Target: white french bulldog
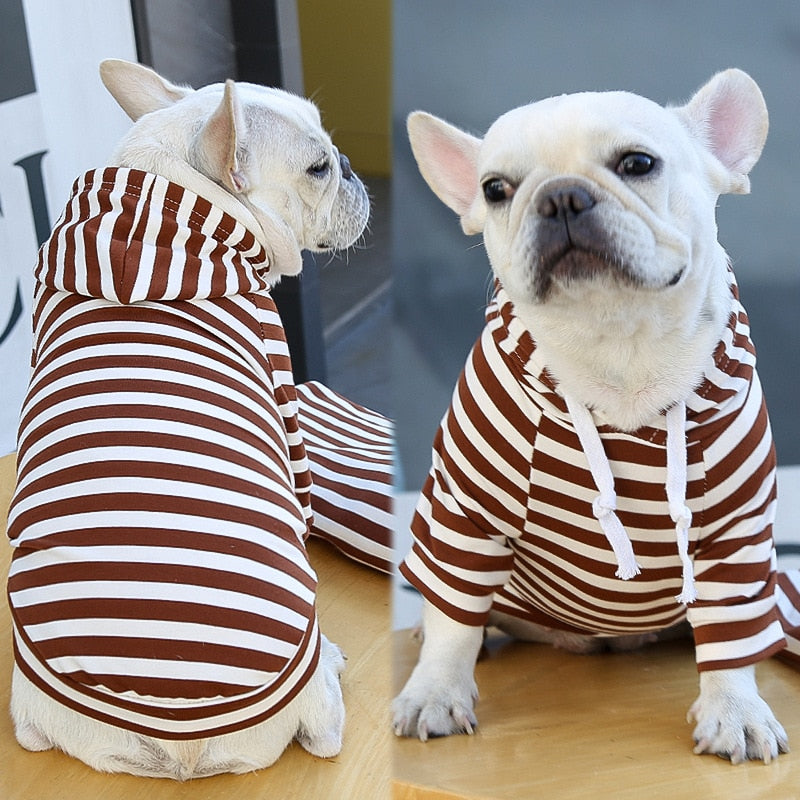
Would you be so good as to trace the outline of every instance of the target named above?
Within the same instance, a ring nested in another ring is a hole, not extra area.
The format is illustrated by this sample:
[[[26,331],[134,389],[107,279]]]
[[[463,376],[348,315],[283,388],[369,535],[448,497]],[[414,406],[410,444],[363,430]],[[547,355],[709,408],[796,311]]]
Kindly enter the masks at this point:
[[[100,73],[105,86],[135,123],[112,157],[114,165],[133,167],[160,175],[213,201],[241,222],[256,221],[272,259],[274,276],[297,274],[302,269],[301,249],[322,252],[350,247],[361,235],[369,218],[369,200],[364,186],[352,169],[346,156],[340,154],[323,128],[317,107],[311,102],[283,90],[230,80],[196,90],[171,84],[148,67],[112,58],[101,63]]]
[[[112,165],[150,172],[185,188],[213,204],[254,235],[269,257],[269,284],[301,270],[301,250],[326,251],[350,247],[363,233],[370,213],[366,189],[322,127],[319,112],[311,102],[281,90],[230,81],[196,90],[175,86],[142,65],[109,59],[101,64],[101,77],[107,88],[135,123],[112,157]],[[18,741],[30,751],[58,748],[102,771],[182,779],[225,772],[245,772],[271,765],[295,738],[312,754],[328,758],[340,752],[344,723],[344,707],[339,678],[345,663],[338,648],[322,637],[318,664],[299,693],[272,716],[245,729],[203,739],[158,739],[88,717],[48,696],[15,665],[11,705]],[[215,346],[223,351],[226,343],[221,339]]]
[[[551,609],[532,586],[528,596],[533,621],[521,610],[505,612],[495,598],[482,603],[477,563],[502,563],[511,543],[527,539],[530,554],[549,534],[505,530],[507,508],[489,509],[488,504],[522,493],[521,526],[525,524],[525,493],[537,503],[537,487],[511,485],[528,479],[523,467],[494,492],[485,473],[492,467],[503,481],[503,463],[492,463],[476,442],[489,426],[463,429],[482,414],[508,425],[496,434],[513,442],[522,412],[504,415],[496,410],[514,399],[527,405],[534,383],[549,396],[524,407],[555,418],[560,431],[573,424],[585,454],[562,456],[568,469],[587,459],[601,495],[593,510],[618,560],[617,578],[633,579],[641,571],[616,511],[612,471],[595,428],[631,434],[650,425],[667,434],[667,467],[683,476],[666,482],[670,514],[678,532],[678,555],[672,550],[670,564],[693,627],[706,623],[702,609],[724,585],[695,590],[689,541],[698,544],[686,498],[686,404],[714,366],[714,353],[733,320],[730,264],[716,237],[715,208],[719,194],[748,192],[748,174],[760,156],[768,128],[767,110],[758,86],[743,71],[729,70],[715,75],[684,107],[665,107],[624,91],[557,96],[510,111],[495,122],[482,140],[426,113],[414,112],[407,121],[411,144],[422,175],[439,198],[459,215],[466,234],[482,233],[492,268],[506,299],[493,324],[494,344],[486,331],[477,349],[494,357],[484,374],[502,385],[505,376],[492,371],[528,333],[551,384],[535,376],[502,396],[482,387],[477,357],[468,365],[437,444],[437,456],[416,515],[425,536],[406,561],[405,574],[426,596],[420,660],[393,706],[395,733],[420,738],[474,731],[477,692],[473,672],[485,620],[521,638],[552,643],[579,652],[591,651],[601,640],[623,649],[655,638],[660,627],[618,630],[577,624],[565,604]],[[758,694],[753,664],[700,671],[700,694],[689,713],[696,720],[695,753],[717,753],[737,762],[748,758],[769,761],[787,750],[786,733]],[[560,567],[549,565],[567,587],[574,573],[588,593],[585,561],[603,544],[589,544],[572,570],[563,568],[571,550],[563,530],[559,529]],[[768,516],[762,519],[764,575],[769,576],[772,549]],[[627,583],[609,577],[609,592],[636,591],[637,579]],[[509,572],[485,581],[499,591]],[[764,484],[768,491],[774,476],[767,456]],[[464,454],[472,443],[479,452],[471,465]],[[574,507],[571,521],[593,516]],[[549,614],[549,625],[535,622],[539,614]],[[532,445],[532,465],[537,468],[537,444]],[[672,452],[683,465],[668,467]],[[765,452],[772,446],[767,424]],[[528,588],[522,572],[510,570]],[[775,603],[770,594],[760,611]],[[494,531],[486,520],[501,520]]]

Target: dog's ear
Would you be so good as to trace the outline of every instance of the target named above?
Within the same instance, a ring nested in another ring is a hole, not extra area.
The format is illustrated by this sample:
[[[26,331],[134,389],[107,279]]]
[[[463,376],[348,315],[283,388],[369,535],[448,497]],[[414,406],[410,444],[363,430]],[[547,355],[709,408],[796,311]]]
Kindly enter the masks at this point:
[[[151,69],[143,65],[118,59],[108,59],[101,62],[99,69],[102,82],[121,107],[134,122],[145,114],[173,104],[192,92],[192,88],[175,86]]]
[[[442,120],[425,112],[417,111],[408,116],[407,127],[412,150],[422,176],[436,195],[450,208],[459,215],[464,232],[469,234],[478,233],[483,229],[483,210],[478,202],[479,190],[477,163],[481,140]]]
[[[681,110],[694,133],[702,139],[711,152],[727,171],[730,184],[720,190],[735,193],[748,193],[750,186],[748,174],[759,158],[766,139],[768,127],[768,113],[762,93],[753,79],[742,70],[730,69],[714,75]]]
[[[248,179],[242,168],[239,157],[239,148],[246,142],[247,134],[246,125],[233,80],[226,80],[222,101],[203,126],[197,137],[195,144],[197,150],[196,155],[203,164],[203,172],[235,194],[246,192],[250,187]]]
[[[223,97],[219,105],[203,126],[196,138],[194,156],[203,173],[239,197],[255,216],[264,233],[263,243],[267,249],[272,275],[296,275],[303,268],[300,247],[293,232],[283,219],[269,208],[260,205],[247,195],[253,187],[241,158],[248,148],[248,129],[234,81],[228,80],[225,84]]]

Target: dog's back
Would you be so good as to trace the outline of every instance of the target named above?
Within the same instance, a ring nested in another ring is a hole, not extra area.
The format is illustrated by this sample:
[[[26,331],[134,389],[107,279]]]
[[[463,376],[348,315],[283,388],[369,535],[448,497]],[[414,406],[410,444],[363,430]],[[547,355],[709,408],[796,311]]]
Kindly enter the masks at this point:
[[[152,736],[206,736],[237,729],[268,717],[297,692],[316,665],[320,640],[314,610],[315,577],[302,544],[310,515],[308,466],[298,426],[290,363],[277,312],[265,289],[268,263],[251,233],[205,200],[161,178],[136,170],[110,168],[85,175],[39,259],[35,325],[34,371],[21,425],[18,486],[10,514],[9,534],[16,549],[9,581],[20,669],[45,692],[89,715]]]

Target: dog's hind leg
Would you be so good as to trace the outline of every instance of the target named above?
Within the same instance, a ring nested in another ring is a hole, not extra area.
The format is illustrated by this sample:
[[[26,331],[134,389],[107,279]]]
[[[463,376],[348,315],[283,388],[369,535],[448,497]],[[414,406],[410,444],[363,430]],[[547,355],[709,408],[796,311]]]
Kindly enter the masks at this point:
[[[303,748],[317,757],[331,757],[337,755],[341,748],[344,723],[344,707],[339,677],[346,663],[340,649],[322,636],[319,664],[311,679],[296,697],[272,717],[250,728],[212,738],[197,764],[195,773],[196,777],[225,773],[245,773],[268,767],[276,761],[295,738]]]
[[[59,703],[37,687],[15,665],[13,673],[10,710],[19,744],[26,749],[36,751],[58,749],[82,761],[97,771],[113,773],[124,772],[142,776],[181,778],[180,771],[170,755],[153,740],[90,718]]]
[[[298,698],[302,703],[299,729],[296,738],[303,748],[313,755],[325,758],[337,755],[341,751],[345,714],[340,677],[345,667],[345,658],[341,650],[322,635],[319,666],[302,695]]]
[[[19,744],[25,749],[32,752],[41,752],[53,749],[53,744],[41,731],[36,725],[30,722],[22,722],[15,725],[15,736]]]
[[[10,711],[14,725],[15,735],[18,742],[24,749],[34,752],[39,752],[52,749],[56,746],[46,734],[36,717],[36,712],[42,709],[42,705],[38,701],[38,691],[22,674],[15,665],[12,675],[12,687]]]

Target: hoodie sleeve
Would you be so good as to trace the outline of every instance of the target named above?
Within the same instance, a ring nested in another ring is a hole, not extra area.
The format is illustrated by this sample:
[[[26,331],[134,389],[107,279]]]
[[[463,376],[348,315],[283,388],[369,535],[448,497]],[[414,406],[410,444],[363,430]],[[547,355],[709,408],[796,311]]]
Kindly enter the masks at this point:
[[[746,401],[721,428],[721,433],[705,447],[706,475],[706,504],[703,516],[703,531],[694,556],[698,600],[687,608],[687,616],[694,630],[697,663],[700,670],[729,669],[752,664],[773,654],[784,647],[785,641],[776,606],[775,552],[772,537],[772,527],[775,511],[775,455],[766,408],[757,375],[753,373]]]
[[[431,603],[457,621],[470,625],[485,625],[495,592],[508,581],[514,557],[508,540],[520,537],[525,523],[535,429],[535,414],[528,413],[517,382],[508,370],[504,356],[494,345],[490,329],[486,329],[471,355],[455,389],[450,408],[443,419],[434,442],[432,466],[420,498],[412,526],[414,544],[400,571]]]

